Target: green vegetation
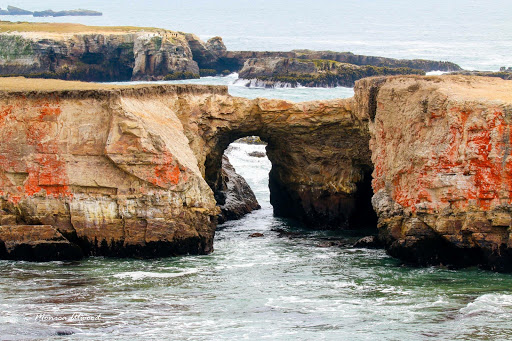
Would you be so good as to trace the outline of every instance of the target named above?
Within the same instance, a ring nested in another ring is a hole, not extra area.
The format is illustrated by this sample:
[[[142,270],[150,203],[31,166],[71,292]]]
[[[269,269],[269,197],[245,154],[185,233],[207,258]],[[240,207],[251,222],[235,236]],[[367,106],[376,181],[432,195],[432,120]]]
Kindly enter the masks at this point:
[[[201,77],[210,76],[215,76],[217,75],[217,71],[214,69],[200,69],[199,72]]]
[[[16,35],[2,35],[0,38],[0,58],[10,60],[16,59],[23,56],[28,56],[33,54],[32,46],[32,42],[23,38],[23,37]]]
[[[162,37],[158,36],[156,36],[154,37],[150,40],[154,43],[155,47],[156,50],[160,50],[162,45]]]
[[[199,74],[197,74],[190,72],[174,72],[167,74],[164,78],[164,80],[176,80],[195,79],[200,78]]]

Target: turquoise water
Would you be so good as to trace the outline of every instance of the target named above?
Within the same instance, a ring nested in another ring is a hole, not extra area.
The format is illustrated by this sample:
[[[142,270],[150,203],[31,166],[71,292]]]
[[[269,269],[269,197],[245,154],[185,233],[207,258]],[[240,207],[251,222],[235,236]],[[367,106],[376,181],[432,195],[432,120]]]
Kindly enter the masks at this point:
[[[349,245],[359,237],[350,233],[318,232],[304,230],[288,221],[273,217],[268,192],[269,160],[247,156],[248,151],[264,147],[236,144],[229,152],[231,162],[253,188],[263,209],[221,226],[215,237],[215,252],[209,255],[151,260],[130,260],[95,258],[73,263],[36,263],[0,261],[0,340],[105,340],[265,340],[512,340],[512,275],[492,273],[473,268],[455,271],[442,268],[414,268],[403,266],[380,250],[354,249]],[[97,25],[127,25],[154,26],[196,33],[204,39],[220,34],[231,50],[287,50],[295,48],[326,49],[401,58],[427,58],[453,61],[466,68],[497,70],[502,65],[512,66],[512,3],[501,1],[441,0],[419,1],[355,1],[274,1],[252,0],[127,1],[71,0],[19,1],[9,3],[32,10],[84,8],[103,11],[104,17],[63,18],[1,17],[5,20],[75,22]],[[281,98],[295,101],[351,97],[354,93],[350,88],[249,89],[236,82],[236,74],[225,77],[207,77],[182,83],[227,85],[234,96]],[[248,238],[254,232],[264,233],[263,238]]]
[[[355,249],[345,245],[358,238],[352,235],[302,230],[286,221],[273,217],[267,189],[268,159],[250,157],[247,152],[265,147],[235,144],[228,154],[237,171],[243,175],[255,191],[262,208],[240,220],[228,222],[215,235],[215,252],[207,256],[171,258],[154,260],[128,260],[95,258],[73,263],[36,263],[0,261],[0,340],[48,339],[109,340],[123,339],[140,340],[433,340],[512,340],[512,276],[471,269],[454,271],[440,268],[413,268],[403,266],[380,250]],[[96,318],[101,313],[97,321],[70,320],[74,313]],[[327,241],[338,241],[341,246],[323,247]],[[41,321],[41,315],[66,321]],[[248,238],[254,232],[264,233],[263,238]],[[59,333],[76,333],[72,336],[54,336]],[[292,234],[283,235],[282,229]]]

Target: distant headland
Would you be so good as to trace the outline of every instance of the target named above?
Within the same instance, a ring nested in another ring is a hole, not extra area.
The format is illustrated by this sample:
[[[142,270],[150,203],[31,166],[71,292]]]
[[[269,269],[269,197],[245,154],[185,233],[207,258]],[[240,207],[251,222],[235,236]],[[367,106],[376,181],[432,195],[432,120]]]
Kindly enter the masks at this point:
[[[8,6],[6,10],[0,9],[0,15],[32,15],[35,17],[50,17],[73,16],[102,16],[102,12],[84,9],[80,9],[59,11],[48,10],[40,11],[30,11],[26,10],[16,7],[12,6]]]

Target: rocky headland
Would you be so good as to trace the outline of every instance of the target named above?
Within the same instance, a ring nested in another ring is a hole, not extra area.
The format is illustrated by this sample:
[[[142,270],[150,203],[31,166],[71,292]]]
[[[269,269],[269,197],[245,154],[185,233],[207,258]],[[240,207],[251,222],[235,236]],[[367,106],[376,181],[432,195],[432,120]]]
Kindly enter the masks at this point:
[[[423,74],[429,71],[457,71],[461,69],[457,64],[425,60],[401,60],[389,58],[356,55],[346,52],[300,50],[285,52],[228,51],[221,37],[214,37],[205,42],[193,34],[154,28],[132,27],[98,27],[73,24],[27,23],[2,22],[0,24],[0,76],[18,76],[88,81],[169,80],[194,78],[239,72],[241,78],[262,81],[267,86],[274,86],[278,83],[308,86],[353,86],[355,80],[370,76],[406,74]]]
[[[273,166],[270,176],[272,199],[277,214],[301,219],[313,227],[334,228],[348,225],[358,208],[356,192],[361,183],[369,184],[370,158],[366,128],[358,125],[351,111],[352,100],[341,100],[295,103],[278,100],[236,98],[228,95],[226,87],[181,85],[117,86],[59,81],[3,78],[0,82],[0,132],[4,139],[0,146],[0,224],[3,258],[42,260],[49,258],[66,259],[90,255],[152,257],[185,254],[203,254],[213,251],[213,237],[220,209],[216,204],[239,215],[249,208],[254,210],[256,203],[237,208],[241,197],[247,197],[247,188],[231,180],[236,178],[226,166],[222,172],[222,155],[229,144],[240,137],[258,135],[268,142],[267,152]],[[233,187],[237,187],[238,198],[225,193]]]
[[[418,69],[413,69],[406,67],[395,67],[364,65],[360,66],[353,64],[343,63],[330,60],[317,59],[313,60],[305,59],[273,58],[268,58],[256,59],[248,59],[239,73],[239,78],[250,80],[258,80],[257,85],[265,87],[273,87],[283,85],[294,87],[298,86],[315,87],[334,87],[338,86],[353,87],[356,81],[366,77],[388,75],[405,75],[410,74],[425,75],[425,71]]]
[[[374,224],[378,216],[379,238],[390,254],[412,264],[465,266],[476,265],[499,271],[512,271],[510,231],[512,227],[510,124],[512,83],[498,78],[459,76],[399,76],[366,78],[355,82],[355,98],[296,103],[280,100],[236,98],[229,95],[225,86],[165,85],[126,86],[18,78],[0,78],[0,161],[0,258],[33,260],[74,259],[90,255],[150,257],[186,254],[204,254],[213,251],[213,238],[218,219],[235,218],[256,207],[246,187],[223,160],[224,151],[230,143],[245,136],[258,136],[267,143],[267,155],[272,164],[269,183],[274,214],[299,220],[311,228],[349,228]],[[200,47],[223,51],[218,37]],[[179,41],[185,43],[194,37],[183,36]],[[112,36],[122,37],[126,34],[113,31]]]
[[[11,6],[7,6],[7,9],[5,10],[0,9],[0,15],[31,15],[35,17],[51,17],[74,16],[102,16],[101,12],[91,10],[83,9],[68,10],[58,11],[49,10],[39,11],[30,11],[22,9],[17,7]]]
[[[512,158],[510,154],[510,142],[512,111],[512,82],[499,79],[480,77],[444,76],[440,77],[398,77],[365,79],[358,82],[355,89],[355,112],[363,121],[368,122],[373,168],[373,205],[379,218],[378,225],[380,236],[390,254],[411,263],[423,265],[441,264],[459,266],[480,265],[494,270],[512,271]]]

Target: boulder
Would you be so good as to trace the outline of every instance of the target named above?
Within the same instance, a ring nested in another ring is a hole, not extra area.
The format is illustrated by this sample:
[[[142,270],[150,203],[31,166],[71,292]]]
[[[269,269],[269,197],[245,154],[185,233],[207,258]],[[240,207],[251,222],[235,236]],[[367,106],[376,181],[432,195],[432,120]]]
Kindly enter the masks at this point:
[[[354,243],[353,247],[358,248],[371,248],[369,249],[381,248],[385,245],[379,240],[378,236],[367,236],[360,239]]]
[[[221,177],[219,178],[220,182],[215,192],[215,197],[221,209],[221,212],[219,216],[219,224],[228,220],[234,220],[239,219],[248,213],[261,208],[252,190],[244,178],[237,173],[229,161],[228,157],[224,155],[222,161]]]

